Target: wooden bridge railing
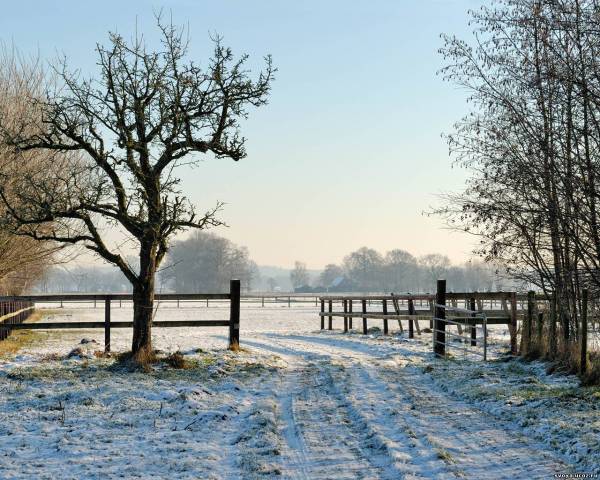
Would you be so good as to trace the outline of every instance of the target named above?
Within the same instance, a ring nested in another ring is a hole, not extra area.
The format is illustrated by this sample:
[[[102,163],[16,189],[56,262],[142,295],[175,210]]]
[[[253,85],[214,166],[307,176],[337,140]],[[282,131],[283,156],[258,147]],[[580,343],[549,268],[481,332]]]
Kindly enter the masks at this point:
[[[111,328],[133,328],[133,321],[111,321],[111,305],[114,300],[133,300],[132,294],[54,294],[50,295],[29,295],[14,297],[0,297],[0,305],[27,305],[27,308],[14,312],[12,317],[6,314],[6,318],[20,318],[20,321],[5,325],[4,317],[0,317],[0,340],[6,338],[11,330],[16,329],[43,330],[62,329],[88,329],[103,328],[105,333],[105,351],[110,353],[111,335]],[[229,348],[238,347],[240,338],[240,280],[230,280],[230,293],[204,294],[157,294],[154,299],[187,300],[203,300],[208,299],[229,300],[230,306],[230,315],[228,320],[179,320],[153,321],[153,326],[162,328],[179,327],[202,327],[229,326]],[[23,323],[33,309],[35,303],[51,303],[69,301],[91,301],[103,301],[104,305],[104,321],[64,322],[47,322]]]

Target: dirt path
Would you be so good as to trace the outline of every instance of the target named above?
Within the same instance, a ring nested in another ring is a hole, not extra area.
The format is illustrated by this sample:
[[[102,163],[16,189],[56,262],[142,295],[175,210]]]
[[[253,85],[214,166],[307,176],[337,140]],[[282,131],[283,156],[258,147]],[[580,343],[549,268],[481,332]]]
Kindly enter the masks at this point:
[[[560,459],[540,445],[522,436],[516,431],[463,402],[455,400],[439,390],[422,370],[417,357],[399,354],[399,349],[387,351],[384,346],[379,348],[339,335],[298,335],[264,334],[249,341],[251,347],[281,356],[289,363],[277,386],[278,421],[284,442],[280,461],[283,478],[315,479],[326,478],[475,478],[479,479],[552,478],[555,473],[564,473],[567,469]]]

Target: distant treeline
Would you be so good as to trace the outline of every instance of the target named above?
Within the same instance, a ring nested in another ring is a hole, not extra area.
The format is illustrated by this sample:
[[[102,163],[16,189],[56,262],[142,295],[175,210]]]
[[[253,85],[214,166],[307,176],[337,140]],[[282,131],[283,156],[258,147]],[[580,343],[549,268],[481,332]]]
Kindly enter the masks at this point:
[[[241,279],[243,291],[253,290],[253,282],[259,278],[257,266],[250,258],[246,247],[240,247],[226,239],[210,233],[195,231],[189,238],[174,242],[171,247],[164,265],[158,273],[157,291],[162,292],[195,293],[214,293],[229,291],[229,279],[236,278]],[[91,265],[68,268],[58,266],[48,270],[33,290],[46,292],[131,292],[131,286],[119,269],[113,267]],[[134,269],[138,269],[135,258],[128,258],[128,262]]]
[[[308,270],[304,263],[296,262],[294,268],[260,267],[251,259],[248,249],[216,235],[198,231],[186,239],[174,242],[163,267],[158,275],[157,292],[197,293],[211,293],[228,291],[230,278],[240,278],[244,291],[297,291],[426,292],[434,292],[436,279],[445,278],[449,289],[456,291],[495,290],[514,288],[511,282],[500,277],[493,266],[476,260],[454,266],[446,255],[432,254],[416,257],[404,250],[395,249],[383,254],[373,249],[364,247],[348,254],[340,264],[326,264],[322,270]],[[37,284],[35,290],[45,292],[128,292],[132,289],[124,276],[118,269],[106,266],[78,266],[74,268],[55,267],[49,270]],[[128,258],[128,262],[135,270],[136,258]]]
[[[363,247],[347,255],[341,264],[327,264],[316,279],[311,282],[305,264],[297,261],[289,276],[295,290],[334,291],[390,292],[434,292],[437,279],[443,278],[447,280],[448,288],[455,291],[499,290],[511,287],[513,282],[500,276],[492,265],[479,261],[470,261],[460,265],[453,265],[447,256],[439,254],[432,254],[416,257],[404,250],[395,249],[383,254],[371,248]]]

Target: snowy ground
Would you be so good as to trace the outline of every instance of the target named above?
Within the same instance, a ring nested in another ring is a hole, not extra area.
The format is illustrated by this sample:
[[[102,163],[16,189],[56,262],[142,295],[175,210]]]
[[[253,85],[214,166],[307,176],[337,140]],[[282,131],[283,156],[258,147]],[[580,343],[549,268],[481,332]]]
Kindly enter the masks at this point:
[[[579,388],[575,378],[545,375],[543,366],[537,363],[463,360],[458,352],[454,361],[433,359],[429,333],[414,341],[395,335],[383,337],[376,331],[369,335],[317,331],[319,323],[314,306],[243,306],[241,342],[246,351],[236,354],[225,352],[227,329],[154,329],[155,347],[165,351],[181,350],[195,363],[189,371],[158,367],[150,373],[128,373],[106,359],[61,359],[84,338],[97,340],[85,348],[102,350],[102,330],[49,332],[43,343],[26,349],[13,358],[0,360],[0,478],[190,478],[260,478],[269,477],[315,479],[396,478],[552,478],[557,473],[600,473],[600,390]],[[197,308],[162,305],[157,318],[227,319],[226,305]],[[102,318],[102,309],[67,309],[52,319],[92,320]],[[112,350],[126,350],[131,338],[127,330],[113,330]],[[492,356],[505,349],[505,329],[495,329]],[[131,308],[113,309],[113,320],[129,319]],[[342,319],[334,319],[334,326],[340,327]]]

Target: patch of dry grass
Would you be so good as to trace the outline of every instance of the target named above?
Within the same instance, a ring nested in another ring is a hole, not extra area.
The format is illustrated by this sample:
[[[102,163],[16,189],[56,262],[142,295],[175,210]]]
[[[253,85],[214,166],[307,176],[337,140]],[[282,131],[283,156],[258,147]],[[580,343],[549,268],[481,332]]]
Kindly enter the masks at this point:
[[[177,369],[181,369],[190,368],[189,362],[187,362],[183,354],[179,351],[170,354],[163,360],[171,367]]]
[[[587,369],[586,373],[582,376],[582,384],[585,386],[596,386],[600,385],[600,352],[591,352],[588,357],[588,362]]]
[[[34,330],[13,330],[9,336],[4,340],[0,342],[0,357],[7,357],[12,356],[19,352],[22,348],[30,346],[36,343],[44,341],[48,337],[48,333]],[[38,321],[50,314],[60,312],[56,310],[44,309],[36,309],[27,320],[26,323],[33,323]]]

